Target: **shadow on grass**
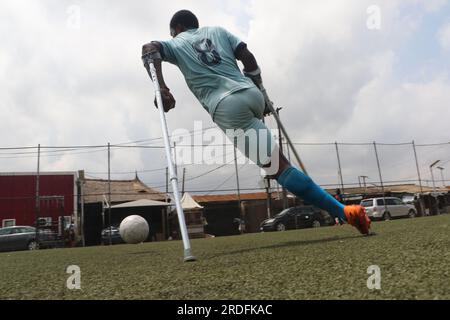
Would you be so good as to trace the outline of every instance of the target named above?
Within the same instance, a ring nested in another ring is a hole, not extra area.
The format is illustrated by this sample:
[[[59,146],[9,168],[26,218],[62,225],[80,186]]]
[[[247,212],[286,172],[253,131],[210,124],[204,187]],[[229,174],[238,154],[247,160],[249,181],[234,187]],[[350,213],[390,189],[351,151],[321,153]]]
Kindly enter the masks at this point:
[[[314,240],[306,240],[290,241],[272,245],[253,248],[242,249],[228,252],[222,254],[218,254],[210,256],[209,259],[213,258],[217,258],[227,256],[234,255],[263,250],[269,250],[278,249],[290,247],[296,247],[312,245],[319,244],[331,243],[333,242],[361,238],[361,235],[356,235],[352,236],[340,237],[338,236],[332,237]]]
[[[161,253],[156,251],[141,251],[139,252],[130,252],[126,254],[130,255],[134,255],[138,256],[139,255],[148,255],[161,256]]]

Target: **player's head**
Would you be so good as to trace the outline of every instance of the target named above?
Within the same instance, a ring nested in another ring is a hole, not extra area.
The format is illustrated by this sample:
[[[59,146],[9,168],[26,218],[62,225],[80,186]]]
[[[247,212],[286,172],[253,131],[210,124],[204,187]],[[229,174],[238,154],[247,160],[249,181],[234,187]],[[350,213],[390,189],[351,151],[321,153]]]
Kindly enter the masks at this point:
[[[191,11],[187,10],[180,10],[173,16],[170,22],[170,27],[171,37],[175,37],[180,33],[190,29],[195,29],[199,28],[199,22],[197,18]]]

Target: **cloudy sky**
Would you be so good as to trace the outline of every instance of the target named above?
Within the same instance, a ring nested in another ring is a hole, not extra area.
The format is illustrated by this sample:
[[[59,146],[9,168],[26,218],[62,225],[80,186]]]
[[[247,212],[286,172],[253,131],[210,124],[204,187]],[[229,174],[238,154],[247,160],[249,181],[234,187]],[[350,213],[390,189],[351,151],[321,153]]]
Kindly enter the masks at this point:
[[[296,143],[328,143],[336,141],[350,143],[397,143],[415,141],[419,144],[450,142],[448,126],[450,117],[450,5],[448,0],[388,0],[380,1],[345,0],[337,1],[277,0],[204,0],[177,1],[61,0],[1,0],[0,6],[0,109],[3,119],[0,129],[0,147],[100,145],[144,141],[147,146],[162,146],[158,114],[152,103],[154,97],[151,84],[140,60],[140,49],[145,42],[169,38],[168,24],[173,13],[181,9],[189,9],[196,13],[202,25],[221,25],[242,38],[257,57],[267,89],[277,105],[282,106],[281,117]],[[113,178],[133,178],[135,169],[143,181],[152,186],[163,186],[165,161],[163,149],[120,148],[112,151]],[[214,126],[208,115],[188,90],[179,71],[171,65],[164,65],[166,80],[177,100],[177,108],[167,115],[171,132],[178,129],[194,130],[194,121],[201,121],[205,129]],[[48,171],[85,169],[90,177],[105,177],[107,165],[105,148],[63,152],[43,149],[42,169]],[[335,145],[302,145],[298,148],[311,175],[321,184],[334,184],[338,181]],[[379,180],[372,146],[345,145],[340,148],[345,183],[356,182],[359,175],[367,175],[374,184]],[[386,146],[379,146],[383,175],[387,181],[416,179],[415,165],[411,146]],[[195,178],[218,166],[187,165],[187,190],[210,190],[235,188],[234,166],[230,165],[203,176]],[[0,172],[36,171],[36,150],[0,150]],[[418,147],[420,166],[424,179],[429,179],[428,165],[435,160],[450,161],[450,145]],[[260,179],[258,169],[251,165],[241,165],[241,188],[256,188]],[[268,119],[269,126],[274,127],[274,120]]]

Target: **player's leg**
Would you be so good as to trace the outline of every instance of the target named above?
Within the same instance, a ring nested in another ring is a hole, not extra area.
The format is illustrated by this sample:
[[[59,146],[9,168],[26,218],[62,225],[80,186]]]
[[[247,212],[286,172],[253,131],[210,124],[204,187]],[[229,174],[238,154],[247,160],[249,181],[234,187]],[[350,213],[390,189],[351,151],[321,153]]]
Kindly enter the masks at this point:
[[[371,222],[365,211],[364,207],[360,206],[345,206],[316,184],[313,180],[298,169],[291,165],[284,155],[278,149],[273,151],[279,153],[274,160],[279,163],[277,173],[272,178],[276,179],[280,184],[292,193],[303,199],[308,203],[313,205],[326,211],[334,217],[342,221],[346,221],[350,224],[355,227],[363,234],[368,234]]]
[[[308,203],[320,208],[331,214],[334,218],[338,218],[341,220],[346,220],[344,210],[345,206],[339,202],[327,192],[315,183],[310,177],[306,175],[298,169],[291,165],[284,155],[279,151],[279,169],[277,173],[274,177],[278,182],[278,183],[297,196],[303,199]]]
[[[315,183],[310,177],[291,165],[284,155],[280,152],[276,157],[275,161],[279,162],[278,172],[273,176],[279,183],[281,185],[294,194],[300,197],[309,203],[328,212],[335,218],[337,218],[342,221],[346,221],[350,224],[355,227],[363,234],[368,234],[369,232],[371,222],[365,211],[364,207],[360,206],[345,206],[334,198],[327,192]]]
[[[367,235],[370,222],[363,208],[359,206],[344,206],[316,184],[312,179],[293,166],[280,151],[269,130],[262,121],[264,106],[264,100],[261,93],[256,89],[249,89],[232,94],[223,100],[216,109],[214,120],[224,132],[228,129],[241,129],[238,140],[244,136],[245,143],[237,143],[237,148],[251,160],[257,164],[289,191],[302,198],[307,202],[329,212],[333,216],[342,220],[346,220],[361,232]],[[260,148],[265,144],[266,148]]]
[[[263,117],[263,110],[264,101],[258,89],[254,89],[244,90],[233,94],[223,100],[216,109],[214,120],[224,132],[228,129],[241,129],[236,147],[250,159],[264,169],[272,178],[277,179],[279,183],[291,192],[307,201],[307,202],[327,211],[332,215],[341,219],[345,219],[344,210],[344,206],[313,182],[311,178],[305,175],[300,171],[292,166],[286,158],[279,150],[270,131],[260,119]],[[267,146],[266,150],[262,150],[259,146]],[[245,145],[241,135],[245,135]]]
[[[242,153],[249,159],[260,166],[269,163],[271,159],[272,150],[276,145],[269,130],[258,118],[255,114],[255,110],[254,106],[263,106],[265,100],[259,90],[255,87],[233,93],[222,100],[217,107],[213,116],[213,120]],[[262,116],[263,108],[261,111],[257,110]]]

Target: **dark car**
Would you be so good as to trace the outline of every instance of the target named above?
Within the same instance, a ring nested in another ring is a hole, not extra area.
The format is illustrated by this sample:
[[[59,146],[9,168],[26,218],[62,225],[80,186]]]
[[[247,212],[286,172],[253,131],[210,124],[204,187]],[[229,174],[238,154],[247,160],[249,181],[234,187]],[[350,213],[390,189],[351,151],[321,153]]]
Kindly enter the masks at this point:
[[[112,226],[111,229],[111,244],[115,245],[116,244],[123,244],[125,243],[122,238],[120,234],[119,228],[116,226]],[[108,227],[103,230],[101,234],[102,242],[103,245],[109,245],[110,243],[110,227]]]
[[[334,219],[327,213],[315,207],[304,206],[300,207],[294,207],[286,209],[272,218],[265,220],[261,223],[260,230],[264,232],[271,231],[280,231],[300,229],[334,225],[335,223]]]
[[[57,234],[49,230],[38,229],[40,230],[36,234],[36,230],[34,227],[26,226],[14,226],[0,229],[0,251],[8,251],[31,250],[36,250],[42,248],[48,248],[57,246]]]

